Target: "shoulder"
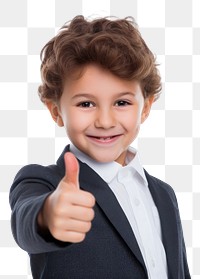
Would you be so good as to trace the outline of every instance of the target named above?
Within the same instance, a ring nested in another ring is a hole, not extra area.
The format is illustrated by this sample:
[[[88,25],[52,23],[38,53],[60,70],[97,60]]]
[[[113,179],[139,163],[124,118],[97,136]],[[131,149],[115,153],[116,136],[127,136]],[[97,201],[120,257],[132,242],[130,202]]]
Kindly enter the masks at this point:
[[[42,176],[44,179],[49,177],[49,175],[59,175],[59,167],[56,165],[52,165],[46,166],[35,164],[29,164],[31,165],[27,165],[21,168],[17,174],[16,177],[21,176],[27,176],[35,178],[39,176]]]
[[[57,161],[56,164],[45,166],[37,164],[30,164],[23,167],[19,170],[14,179],[13,183],[11,187],[11,192],[16,186],[24,184],[31,184],[46,185],[48,189],[49,188],[56,188],[58,184],[63,177],[65,173],[64,165],[64,161],[63,159],[65,152],[69,152],[69,145],[64,148],[64,149]]]
[[[31,182],[40,182],[38,181],[48,184],[50,184],[55,187],[62,178],[59,168],[57,165],[53,165],[45,166],[35,164],[31,164],[21,168],[16,175],[13,182],[11,189],[17,185],[25,181],[30,183]]]

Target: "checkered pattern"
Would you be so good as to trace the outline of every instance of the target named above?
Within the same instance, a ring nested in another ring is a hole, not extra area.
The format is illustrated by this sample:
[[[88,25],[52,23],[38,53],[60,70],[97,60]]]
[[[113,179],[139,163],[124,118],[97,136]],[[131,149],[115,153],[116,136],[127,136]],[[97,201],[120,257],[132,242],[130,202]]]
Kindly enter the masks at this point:
[[[0,144],[0,268],[0,278],[15,279],[31,278],[28,255],[15,244],[10,229],[10,210],[8,202],[8,192],[15,174],[23,165],[31,163],[50,164],[54,162],[68,142],[63,130],[55,126],[46,108],[41,104],[37,95],[37,88],[40,81],[40,66],[39,53],[42,47],[57,31],[62,24],[76,15],[81,14],[88,16],[111,15],[122,17],[130,15],[135,17],[144,38],[151,49],[157,56],[163,83],[163,95],[154,105],[150,116],[142,126],[139,138],[132,144],[139,149],[142,161],[146,169],[152,174],[172,185],[177,194],[187,249],[188,258],[191,274],[194,279],[200,278],[200,124],[200,0],[125,0],[121,1],[109,0],[94,1],[90,0],[75,0],[71,1],[61,0],[0,0]]]

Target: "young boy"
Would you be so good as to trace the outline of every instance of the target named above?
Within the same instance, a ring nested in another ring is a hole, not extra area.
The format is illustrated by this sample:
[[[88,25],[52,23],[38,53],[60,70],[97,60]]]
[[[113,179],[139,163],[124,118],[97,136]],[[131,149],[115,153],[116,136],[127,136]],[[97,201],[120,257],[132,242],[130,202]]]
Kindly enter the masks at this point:
[[[81,16],[73,18],[70,24],[66,24],[54,38],[48,42],[41,52],[42,62],[41,69],[42,83],[39,89],[40,98],[46,105],[58,126],[64,127],[72,144],[66,147],[55,165],[46,166],[32,165],[23,167],[16,176],[10,192],[10,202],[12,210],[12,230],[16,241],[20,247],[28,252],[30,256],[33,278],[93,278],[108,279],[117,278],[122,279],[126,278],[179,279],[190,278],[186,257],[185,247],[177,203],[174,192],[170,186],[147,173],[141,166],[137,151],[129,146],[138,135],[140,125],[149,115],[152,103],[158,98],[161,87],[160,79],[155,62],[155,58],[144,42],[132,18],[120,19],[112,19],[104,18],[88,21]]]

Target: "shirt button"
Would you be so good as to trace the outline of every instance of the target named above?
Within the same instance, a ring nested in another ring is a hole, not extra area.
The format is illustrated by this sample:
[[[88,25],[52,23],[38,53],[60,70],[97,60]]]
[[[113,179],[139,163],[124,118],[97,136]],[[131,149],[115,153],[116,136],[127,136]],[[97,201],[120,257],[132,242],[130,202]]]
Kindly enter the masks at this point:
[[[136,198],[135,201],[135,205],[138,206],[140,205],[140,203],[139,199]]]

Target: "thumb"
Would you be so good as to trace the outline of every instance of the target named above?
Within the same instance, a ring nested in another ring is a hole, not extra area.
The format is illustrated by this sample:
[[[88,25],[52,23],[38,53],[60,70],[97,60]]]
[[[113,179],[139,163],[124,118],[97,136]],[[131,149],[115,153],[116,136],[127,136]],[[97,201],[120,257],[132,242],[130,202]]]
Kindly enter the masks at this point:
[[[77,186],[78,189],[79,187],[79,164],[76,158],[71,152],[66,152],[64,156],[65,168],[65,177],[63,179],[64,182],[73,184]]]

